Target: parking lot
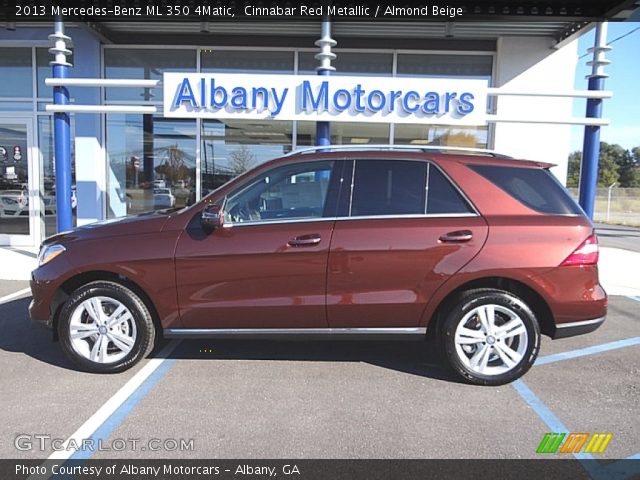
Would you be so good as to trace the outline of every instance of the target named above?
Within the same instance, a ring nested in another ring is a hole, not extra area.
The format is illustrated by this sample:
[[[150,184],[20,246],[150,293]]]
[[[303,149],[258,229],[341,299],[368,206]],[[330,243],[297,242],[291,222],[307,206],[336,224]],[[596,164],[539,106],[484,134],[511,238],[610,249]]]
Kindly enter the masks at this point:
[[[101,451],[76,454],[76,458],[537,458],[537,447],[546,432],[610,432],[614,435],[605,453],[593,455],[598,460],[640,458],[638,438],[640,427],[639,363],[640,335],[639,297],[611,296],[608,321],[593,334],[555,341],[544,338],[538,363],[521,381],[502,387],[476,387],[456,383],[438,363],[428,342],[188,341],[165,343],[158,358],[146,360],[132,370],[118,375],[96,375],[78,372],[64,357],[46,329],[31,324],[27,317],[28,292],[16,299],[6,296],[25,288],[26,282],[2,282],[0,289],[0,361],[2,365],[2,404],[9,406],[0,412],[1,458],[42,459],[54,453],[50,441],[77,436],[101,441]],[[29,448],[15,446],[17,437],[32,439]],[[48,437],[42,443],[36,435]]]

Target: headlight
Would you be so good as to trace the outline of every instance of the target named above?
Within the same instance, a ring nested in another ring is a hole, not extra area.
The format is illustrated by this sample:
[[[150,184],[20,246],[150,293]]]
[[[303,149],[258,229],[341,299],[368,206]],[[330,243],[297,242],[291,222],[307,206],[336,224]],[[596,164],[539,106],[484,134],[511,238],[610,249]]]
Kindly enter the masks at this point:
[[[65,251],[67,249],[63,245],[57,244],[47,245],[42,247],[39,254],[38,259],[39,267],[47,263]]]

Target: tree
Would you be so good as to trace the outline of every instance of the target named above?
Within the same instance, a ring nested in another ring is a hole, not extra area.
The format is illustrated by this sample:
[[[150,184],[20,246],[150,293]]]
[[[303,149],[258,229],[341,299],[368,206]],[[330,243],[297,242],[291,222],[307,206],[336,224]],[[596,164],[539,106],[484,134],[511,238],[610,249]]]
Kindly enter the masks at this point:
[[[600,152],[598,170],[598,186],[603,187],[608,187],[614,183],[619,183],[619,166],[623,161],[624,156],[627,151],[618,145],[614,145],[604,142],[600,142]]]
[[[598,186],[603,187],[607,187],[612,184],[619,181],[619,168],[618,164],[626,151],[618,145],[611,145],[601,141],[600,146],[600,153],[598,165]],[[582,159],[582,152],[576,151],[571,153],[569,157],[567,181],[567,186],[574,187],[579,185],[580,171]]]
[[[255,160],[255,156],[246,145],[242,144],[240,148],[232,152],[230,156],[230,167],[234,174],[239,175],[247,171],[251,167]]]
[[[620,184],[623,187],[640,187],[640,146],[634,148],[631,152],[627,151],[619,164]]]
[[[578,187],[580,179],[580,168],[581,163],[582,155],[581,151],[574,151],[569,155],[568,162],[567,183],[567,187]]]

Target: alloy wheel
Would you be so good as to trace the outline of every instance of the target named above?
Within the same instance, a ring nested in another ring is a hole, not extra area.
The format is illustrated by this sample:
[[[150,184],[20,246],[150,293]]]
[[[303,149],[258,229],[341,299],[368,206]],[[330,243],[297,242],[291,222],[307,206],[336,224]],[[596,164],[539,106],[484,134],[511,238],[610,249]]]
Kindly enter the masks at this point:
[[[86,359],[101,364],[107,364],[120,361],[131,352],[135,344],[137,336],[137,330],[136,323],[130,310],[121,301],[105,296],[92,296],[83,301],[74,309],[69,322],[69,340],[74,351]]]

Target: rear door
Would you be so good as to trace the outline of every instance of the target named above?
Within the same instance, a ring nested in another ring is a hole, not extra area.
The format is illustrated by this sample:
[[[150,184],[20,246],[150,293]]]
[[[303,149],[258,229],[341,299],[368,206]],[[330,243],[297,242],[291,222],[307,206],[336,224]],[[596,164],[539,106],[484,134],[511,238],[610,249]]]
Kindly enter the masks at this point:
[[[392,159],[378,160],[369,159],[350,162],[351,175],[343,184],[352,184],[351,190],[345,189],[341,194],[338,216],[334,229],[329,258],[327,288],[327,309],[329,325],[333,328],[355,328],[416,327],[429,300],[438,287],[473,258],[480,250],[486,238],[488,226],[443,172],[434,164],[425,161]]]

